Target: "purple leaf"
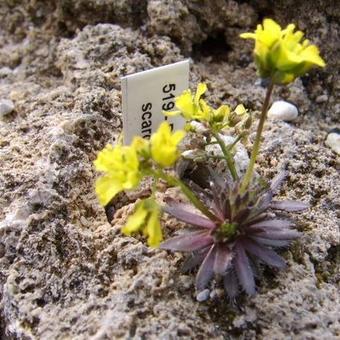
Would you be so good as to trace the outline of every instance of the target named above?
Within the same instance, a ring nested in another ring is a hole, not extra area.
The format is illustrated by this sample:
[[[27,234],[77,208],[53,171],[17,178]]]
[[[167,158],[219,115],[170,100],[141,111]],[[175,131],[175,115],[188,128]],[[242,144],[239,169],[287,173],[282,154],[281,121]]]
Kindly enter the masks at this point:
[[[237,242],[234,249],[235,249],[236,254],[235,261],[235,268],[239,282],[248,295],[254,295],[255,293],[255,284],[254,277],[250,264],[249,260],[242,245],[238,242]]]
[[[294,230],[281,230],[277,231],[269,230],[267,231],[259,232],[253,235],[255,236],[268,239],[279,240],[292,240],[297,238],[301,235],[298,231]]]
[[[267,191],[266,193],[262,195],[262,196],[258,201],[256,204],[257,207],[261,212],[267,209],[271,203],[272,202],[273,194],[271,191]]]
[[[262,244],[265,245],[275,247],[284,247],[288,246],[291,242],[290,240],[274,240],[257,237],[251,236],[251,238],[257,242]]]
[[[202,263],[202,262],[206,256],[210,248],[210,246],[206,249],[201,249],[200,251],[194,252],[186,258],[181,269],[183,273],[189,272],[190,271],[197,266]]]
[[[228,267],[231,263],[232,257],[232,253],[226,244],[218,244],[216,247],[216,254],[214,264],[214,270],[215,274],[223,275],[225,274]]]
[[[283,172],[278,173],[274,178],[271,183],[270,188],[273,193],[276,193],[279,188],[280,187],[282,183],[285,179],[287,175],[287,172],[285,171],[281,171]]]
[[[286,266],[285,262],[277,253],[272,250],[260,245],[254,241],[250,239],[243,239],[242,242],[247,252],[251,253],[257,257],[261,260],[269,265],[280,268],[284,268]]]
[[[213,243],[213,238],[205,230],[204,232],[200,231],[201,232],[194,232],[174,237],[166,241],[161,243],[160,248],[174,251],[191,252],[200,249],[209,245]]]
[[[271,209],[284,210],[289,212],[293,212],[305,210],[309,208],[309,204],[299,201],[287,200],[283,200],[285,201],[272,201],[270,205]]]
[[[224,277],[224,286],[225,290],[227,293],[230,300],[234,299],[237,296],[238,292],[238,282],[236,274],[233,270],[229,270],[225,276]]]
[[[273,220],[266,220],[258,222],[254,224],[249,225],[248,228],[251,230],[264,230],[262,231],[271,230],[271,231],[278,230],[285,230],[295,225],[291,221],[285,220],[275,219],[271,219]]]
[[[166,206],[163,208],[165,212],[173,216],[179,220],[180,220],[189,224],[199,226],[205,228],[212,229],[216,227],[215,223],[207,218],[195,213],[187,211],[188,210],[183,209],[183,205],[177,204],[175,204],[171,206]]]
[[[262,196],[256,203],[254,207],[255,208],[252,208],[248,218],[247,218],[249,221],[253,219],[260,214],[267,210],[267,209],[270,205],[271,204],[273,195],[271,191],[269,191],[262,195]]]
[[[212,204],[211,208],[216,216],[222,222],[224,221],[225,217],[224,217],[222,208],[221,203],[220,201],[215,199],[212,203],[211,206]]]
[[[197,291],[202,291],[207,285],[212,278],[214,273],[213,271],[214,259],[215,261],[216,248],[214,244],[210,249],[199,270],[196,277],[196,287]]]

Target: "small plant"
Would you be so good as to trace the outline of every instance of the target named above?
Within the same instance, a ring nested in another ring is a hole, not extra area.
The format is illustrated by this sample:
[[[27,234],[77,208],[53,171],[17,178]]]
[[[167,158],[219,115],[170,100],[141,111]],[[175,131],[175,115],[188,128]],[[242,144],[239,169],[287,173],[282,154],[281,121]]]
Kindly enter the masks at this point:
[[[162,249],[192,253],[185,265],[185,270],[190,270],[194,267],[200,265],[196,280],[196,287],[198,291],[203,290],[214,275],[222,277],[226,292],[231,299],[237,295],[239,283],[249,295],[255,294],[254,272],[259,261],[271,266],[281,268],[285,267],[285,261],[271,248],[288,246],[291,241],[299,236],[298,232],[293,229],[293,223],[287,220],[269,216],[267,212],[269,209],[274,210],[297,211],[306,209],[307,205],[301,202],[289,201],[273,202],[273,195],[284,178],[283,174],[279,174],[268,187],[262,180],[252,182],[252,186],[242,193],[240,189],[241,184],[238,180],[230,183],[213,173],[210,178],[210,189],[202,191],[201,196],[206,205],[210,207],[214,218],[209,219],[196,212],[188,210],[181,204],[175,204],[165,207],[164,211],[182,221],[194,226],[196,228],[186,231],[181,235],[168,240],[161,244]]]
[[[273,249],[277,247],[285,247],[299,235],[292,222],[277,215],[280,210],[291,212],[304,210],[309,206],[301,202],[291,201],[275,201],[273,198],[286,174],[281,172],[270,184],[265,180],[254,175],[254,167],[259,153],[262,134],[272,91],[275,84],[287,84],[316,66],[324,67],[325,63],[320,56],[317,47],[309,44],[308,40],[302,41],[303,33],[299,31],[294,32],[295,28],[292,24],[283,29],[271,19],[265,19],[254,33],[245,33],[240,36],[256,40],[254,54],[259,76],[266,79],[268,84],[249,164],[244,175],[238,172],[233,155],[236,144],[247,138],[252,121],[252,117],[242,104],[233,109],[225,104],[215,109],[202,98],[207,89],[206,84],[199,84],[195,95],[189,90],[185,91],[175,100],[177,111],[164,113],[168,115],[181,115],[188,121],[185,130],[172,133],[168,123],[164,121],[148,141],[136,136],[129,146],[118,145],[114,146],[108,145],[100,152],[94,164],[97,170],[105,174],[96,181],[96,192],[102,205],[107,205],[115,195],[124,190],[135,189],[144,177],[148,176],[153,178],[151,197],[137,201],[134,213],[130,216],[121,231],[128,235],[140,231],[147,237],[149,246],[170,250],[190,253],[183,269],[190,270],[199,265],[196,281],[196,291],[204,290],[214,276],[223,280],[226,293],[232,300],[239,292],[239,285],[249,295],[256,293],[255,276],[259,262],[278,268],[285,267],[285,261]],[[176,175],[175,164],[185,152],[179,152],[179,145],[186,134],[190,151],[194,151],[190,161],[196,164],[208,174],[199,184]],[[163,180],[170,186],[178,187],[190,203],[173,203],[161,207],[156,199],[157,181]],[[181,234],[163,242],[160,218],[164,211],[189,225]],[[227,173],[219,173],[211,167],[210,158],[216,158],[225,160]],[[218,144],[223,156],[210,155],[205,148],[211,144]],[[234,136],[233,142],[226,146],[223,137],[225,131]]]

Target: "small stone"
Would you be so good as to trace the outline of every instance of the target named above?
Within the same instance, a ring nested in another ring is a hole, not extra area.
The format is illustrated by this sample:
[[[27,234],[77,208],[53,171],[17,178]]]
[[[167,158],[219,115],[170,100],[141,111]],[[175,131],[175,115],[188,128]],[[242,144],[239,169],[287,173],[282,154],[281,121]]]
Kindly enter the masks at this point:
[[[10,100],[5,99],[1,99],[0,102],[0,118],[2,118],[13,111],[14,109],[14,103]]]
[[[326,140],[325,143],[328,147],[330,147],[333,151],[339,155],[340,155],[340,129],[336,128],[334,129],[332,129],[328,135]]]
[[[321,95],[316,98],[316,103],[323,103],[328,101],[328,96],[325,94]]]
[[[5,78],[11,74],[12,72],[12,70],[8,67],[4,67],[0,68],[0,78]]]
[[[268,117],[269,117],[276,120],[291,121],[295,120],[298,116],[298,110],[296,106],[288,102],[284,101],[277,101],[272,104],[272,105],[268,112]]]
[[[209,289],[206,289],[202,291],[197,294],[196,299],[198,302],[202,302],[206,301],[209,297],[210,296],[210,292]]]

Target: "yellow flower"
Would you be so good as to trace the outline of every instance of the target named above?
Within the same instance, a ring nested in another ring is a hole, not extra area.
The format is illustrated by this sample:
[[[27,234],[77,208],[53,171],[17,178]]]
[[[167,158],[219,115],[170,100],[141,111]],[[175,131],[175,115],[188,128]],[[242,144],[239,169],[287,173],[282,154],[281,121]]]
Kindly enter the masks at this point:
[[[137,154],[141,156],[145,159],[149,158],[150,154],[150,145],[149,141],[139,136],[135,136],[132,141],[131,146],[132,148],[136,150]]]
[[[154,247],[158,247],[162,239],[162,233],[160,223],[160,209],[158,205],[154,199],[150,198],[142,201],[137,204],[134,214],[130,216],[127,221],[125,226],[122,228],[122,232],[127,235],[130,235],[142,229],[144,235],[148,237],[148,242],[149,246]]]
[[[191,120],[208,121],[210,117],[210,113],[211,109],[210,108],[201,97],[206,92],[207,88],[206,84],[202,83],[199,83],[197,89],[196,94],[193,96],[190,89],[183,91],[183,93],[175,99],[175,103],[178,110],[171,112],[165,112],[163,113],[169,116],[173,116],[181,114],[187,120]]]
[[[212,119],[214,122],[222,122],[226,121],[226,120],[230,114],[231,111],[229,106],[225,105],[221,105],[217,110],[213,110],[213,114]]]
[[[246,113],[247,111],[243,104],[239,104],[239,106],[238,104],[234,111],[237,115],[242,115]]]
[[[130,189],[134,188],[139,184],[141,177],[139,169],[139,162],[136,150],[129,146],[116,145],[114,148],[112,145],[107,145],[98,155],[94,163],[96,170],[99,171],[104,172],[104,176],[97,179],[96,184],[96,190],[99,200],[102,205],[106,205],[116,194],[126,189]]]
[[[163,122],[155,133],[151,137],[150,141],[151,147],[151,155],[154,161],[155,161],[160,165],[164,167],[170,166],[174,164],[179,156],[179,152],[177,148],[178,145],[185,135],[185,132],[181,130],[177,131],[172,134],[169,124],[167,122]]]
[[[240,36],[245,39],[249,38],[255,40],[255,61],[258,67],[259,75],[263,78],[271,78],[274,83],[281,84],[292,82],[295,78],[304,74],[312,68],[316,66],[322,67],[326,66],[324,60],[320,57],[318,48],[314,45],[310,45],[308,40],[301,41],[304,34],[300,31],[294,32],[295,28],[295,24],[290,24],[283,31],[278,23],[271,19],[264,19],[263,24],[258,25],[254,33],[244,33]]]

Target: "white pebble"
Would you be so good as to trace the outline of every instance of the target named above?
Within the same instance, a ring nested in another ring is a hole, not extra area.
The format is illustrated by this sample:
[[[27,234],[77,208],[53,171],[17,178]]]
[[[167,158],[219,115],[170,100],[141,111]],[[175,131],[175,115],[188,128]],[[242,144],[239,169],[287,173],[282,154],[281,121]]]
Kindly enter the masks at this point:
[[[327,146],[329,146],[333,151],[339,155],[340,155],[340,134],[338,130],[334,131],[332,131],[329,133],[325,142]]]
[[[13,111],[14,109],[14,103],[10,100],[5,99],[1,99],[0,102],[0,118],[2,118]]]
[[[277,101],[272,104],[272,105],[268,112],[268,117],[276,120],[291,121],[295,120],[298,116],[298,110],[296,106],[288,102],[284,101]]]
[[[207,300],[209,298],[210,294],[210,293],[209,289],[206,289],[202,291],[197,294],[196,299],[198,302],[202,302]]]

